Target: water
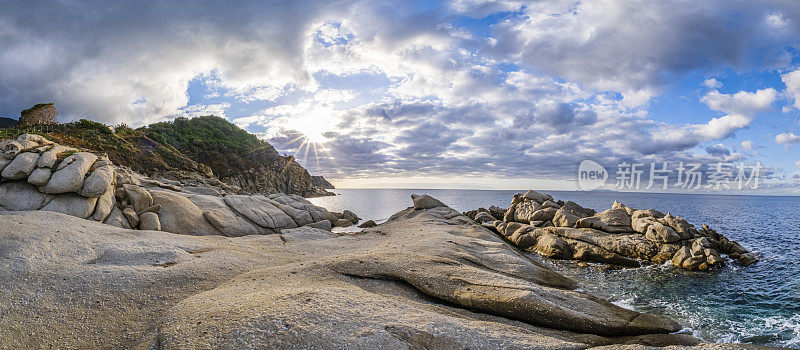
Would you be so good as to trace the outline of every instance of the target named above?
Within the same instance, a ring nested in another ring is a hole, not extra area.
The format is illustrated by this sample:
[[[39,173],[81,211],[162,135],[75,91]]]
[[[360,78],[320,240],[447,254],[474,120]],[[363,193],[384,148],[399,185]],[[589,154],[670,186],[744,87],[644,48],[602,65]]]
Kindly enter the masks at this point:
[[[666,315],[684,325],[687,331],[708,342],[742,342],[800,349],[800,197],[735,196],[628,193],[543,191],[558,199],[574,201],[584,206],[601,210],[610,208],[615,199],[637,209],[652,208],[680,216],[698,226],[705,223],[759,255],[761,260],[756,264],[746,267],[729,264],[721,270],[710,272],[691,272],[660,266],[616,270],[593,264],[582,268],[571,262],[546,260],[552,268],[579,281],[581,289],[607,299],[623,307]],[[411,205],[410,193],[427,193],[460,211],[492,206],[508,207],[515,191],[441,190],[355,190],[333,190],[340,195],[311,199],[314,203],[336,211],[350,209],[366,220],[385,221],[394,213]]]

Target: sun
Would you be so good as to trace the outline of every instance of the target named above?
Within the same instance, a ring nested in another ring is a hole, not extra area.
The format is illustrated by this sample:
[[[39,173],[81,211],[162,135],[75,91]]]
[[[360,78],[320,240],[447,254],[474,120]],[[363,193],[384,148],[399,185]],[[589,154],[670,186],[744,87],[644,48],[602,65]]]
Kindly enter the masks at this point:
[[[294,117],[288,123],[291,128],[301,133],[305,142],[318,143],[325,143],[329,139],[323,135],[331,129],[331,111],[326,110],[324,109],[314,109]]]

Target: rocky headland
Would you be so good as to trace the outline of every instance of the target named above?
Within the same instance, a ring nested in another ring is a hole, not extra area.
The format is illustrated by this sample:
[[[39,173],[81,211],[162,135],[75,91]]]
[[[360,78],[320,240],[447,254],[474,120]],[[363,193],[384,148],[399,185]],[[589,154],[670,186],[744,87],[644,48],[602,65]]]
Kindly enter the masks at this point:
[[[170,122],[157,123],[135,129],[130,128],[123,124],[114,127],[87,120],[62,124],[32,125],[0,125],[0,139],[14,139],[26,133],[35,133],[62,145],[103,154],[116,165],[124,166],[149,177],[179,181],[188,177],[203,177],[222,182],[239,192],[267,195],[279,192],[309,197],[334,194],[316,185],[310,174],[291,156],[280,155],[273,146],[222,118],[211,116],[204,116],[190,119],[179,117]]]
[[[242,194],[242,189],[202,175],[176,172],[170,180],[161,176],[153,178],[142,175],[126,167],[116,166],[104,155],[57,144],[39,135],[25,134],[14,140],[5,140],[0,143],[0,210],[13,211],[44,210],[94,220],[122,228],[163,231],[181,234],[238,236],[275,233],[283,229],[310,226],[330,230],[332,226],[351,226],[360,220],[353,212],[332,213],[323,208],[315,206],[299,195],[279,193],[273,193],[266,196],[258,194]]]
[[[586,261],[632,267],[637,267],[644,263],[662,264],[669,261],[673,266],[689,270],[707,270],[722,267],[724,263],[723,255],[741,265],[749,265],[757,261],[756,255],[704,224],[700,230],[680,217],[662,213],[653,209],[638,210],[617,202],[609,209],[598,213],[592,209],[585,208],[574,202],[555,201],[552,196],[531,190],[523,194],[518,192],[508,208],[491,207],[487,209],[482,208],[464,214],[504,237],[522,250],[533,251],[550,258]]]

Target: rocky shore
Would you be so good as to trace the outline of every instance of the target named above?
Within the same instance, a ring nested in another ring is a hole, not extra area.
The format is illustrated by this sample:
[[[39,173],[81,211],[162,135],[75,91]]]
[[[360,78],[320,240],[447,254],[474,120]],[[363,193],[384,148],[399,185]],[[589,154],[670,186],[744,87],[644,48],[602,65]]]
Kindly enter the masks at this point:
[[[277,234],[241,237],[195,236],[118,228],[93,221],[45,211],[0,212],[0,283],[5,287],[0,290],[0,348],[95,347],[159,349],[200,348],[509,348],[578,349],[618,344],[698,346],[699,341],[686,334],[672,334],[682,327],[663,317],[628,310],[575,290],[578,284],[522,255],[485,228],[428,196],[415,197],[413,206],[394,215],[389,221],[354,235],[339,236],[313,227],[286,229]]]
[[[581,349],[606,347],[639,349],[666,346],[685,348],[729,348],[733,345],[708,344],[680,331],[683,327],[665,317],[628,310],[580,291],[578,283],[550,269],[517,248],[536,247],[556,238],[567,242],[563,252],[578,251],[589,238],[626,247],[626,234],[652,238],[661,229],[649,227],[682,221],[653,212],[644,233],[627,232],[623,215],[598,213],[533,192],[518,197],[509,209],[492,208],[463,215],[428,195],[412,196],[413,205],[380,224],[368,219],[357,233],[331,233],[331,227],[357,224],[361,219],[350,211],[335,213],[314,205],[297,195],[248,195],[229,185],[200,175],[150,178],[111,163],[104,155],[58,145],[34,134],[0,142],[0,286],[0,348],[131,348],[136,349],[239,348],[413,348],[470,348]],[[660,245],[678,245],[679,251],[704,239],[720,247],[728,243],[708,229],[685,228],[690,236]],[[584,256],[631,265],[642,260],[622,254],[593,251],[593,245]],[[615,203],[615,210],[630,213],[632,228],[642,226],[638,212]],[[556,236],[561,228],[583,232],[584,236]],[[552,211],[558,206],[547,228],[539,210]],[[489,230],[506,230],[519,225],[508,237]],[[563,221],[572,227],[555,226]]]
[[[464,213],[469,217],[498,233],[522,250],[533,251],[550,258],[586,261],[633,267],[637,267],[644,263],[662,264],[669,261],[673,266],[689,270],[707,270],[722,267],[724,263],[723,255],[741,265],[749,265],[757,261],[757,257],[739,244],[718,233],[705,224],[699,229],[680,217],[662,213],[653,209],[639,210],[615,202],[610,209],[600,212],[583,207],[573,202],[555,201],[551,196],[531,190],[523,194],[517,193],[508,209],[493,207]]]

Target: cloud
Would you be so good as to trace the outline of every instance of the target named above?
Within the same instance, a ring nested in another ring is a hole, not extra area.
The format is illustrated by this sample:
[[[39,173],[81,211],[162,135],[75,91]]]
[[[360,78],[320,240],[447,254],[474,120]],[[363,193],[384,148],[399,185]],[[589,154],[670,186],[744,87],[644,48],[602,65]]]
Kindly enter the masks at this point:
[[[518,15],[498,24],[495,36],[499,42],[491,47],[501,57],[510,53],[521,61],[568,80],[578,82],[601,91],[618,91],[634,105],[646,102],[666,84],[665,76],[697,70],[721,71],[727,67],[741,70],[779,68],[791,62],[791,49],[800,28],[796,25],[775,26],[779,23],[795,23],[798,13],[793,3],[777,1],[768,5],[746,1],[706,1],[696,6],[687,6],[681,1],[619,1],[606,0],[581,2],[567,1],[544,1],[526,4]]]
[[[0,53],[0,71],[5,72],[0,80],[0,113],[12,114],[37,102],[56,101],[64,119],[74,119],[85,115],[97,120],[114,123],[122,121],[139,125],[179,113],[189,102],[186,92],[189,80],[216,71],[223,86],[238,92],[260,87],[278,87],[311,84],[310,74],[304,69],[303,56],[307,28],[327,16],[336,16],[349,8],[344,1],[262,2],[249,1],[196,3],[191,1],[144,1],[97,5],[91,2],[53,2],[5,1],[0,12],[0,39],[3,49]]]
[[[794,107],[800,110],[800,68],[791,72],[781,75],[782,80],[786,86],[786,91],[784,92],[786,95],[794,100]]]
[[[731,154],[730,150],[724,145],[720,144],[715,145],[704,148],[709,155],[713,156],[718,157],[730,156]]]
[[[709,88],[716,89],[722,87],[722,83],[717,80],[714,78],[708,78],[710,79],[706,79],[703,83],[703,85]]]
[[[794,133],[790,132],[789,133],[785,133],[779,134],[775,136],[774,141],[778,144],[782,144],[787,145],[791,144],[800,143],[800,136],[794,134]]]
[[[713,118],[706,123],[688,125],[680,127],[669,125],[661,125],[651,132],[652,137],[635,145],[640,151],[646,154],[654,154],[659,152],[684,150],[706,142],[724,139],[732,136],[737,131],[748,126],[754,121],[757,114],[770,110],[778,95],[776,90],[769,88],[751,92],[741,91],[734,94],[724,94],[714,90],[701,97],[700,101],[706,104],[713,110],[729,114]]]
[[[773,103],[778,95],[776,89],[768,88],[751,92],[741,91],[734,94],[723,94],[716,90],[707,93],[701,98],[701,102],[707,104],[711,109],[729,114],[746,115],[753,115],[770,110]]]
[[[779,93],[773,88],[724,94],[715,78],[706,79],[701,99],[713,112],[683,121],[655,120],[647,109],[649,100],[685,73],[699,72],[700,76],[720,76],[720,72],[761,71],[787,67],[800,13],[791,2],[762,3],[709,1],[692,7],[678,1],[648,2],[603,0],[598,2],[544,1],[537,2],[460,0],[422,5],[418,2],[378,1],[238,1],[232,2],[149,1],[98,6],[90,2],[50,3],[11,1],[0,5],[0,92],[0,113],[14,114],[35,102],[54,100],[67,119],[85,116],[105,122],[139,125],[179,115],[219,114],[266,139],[282,152],[295,153],[308,168],[342,177],[418,174],[482,174],[488,171],[499,177],[570,176],[582,159],[595,159],[608,166],[623,161],[699,161],[742,156],[715,144],[752,125],[757,115],[770,110]],[[200,81],[207,86],[201,101],[187,94],[187,87]],[[794,75],[783,74],[788,96],[794,92]]]
[[[744,150],[751,150],[753,147],[753,141],[749,140],[747,140],[741,142],[741,148]]]

